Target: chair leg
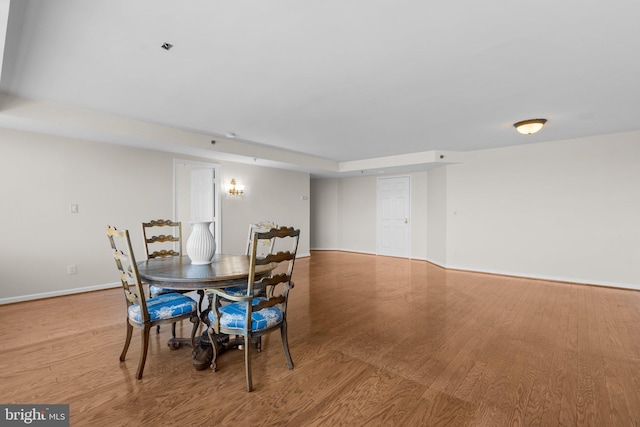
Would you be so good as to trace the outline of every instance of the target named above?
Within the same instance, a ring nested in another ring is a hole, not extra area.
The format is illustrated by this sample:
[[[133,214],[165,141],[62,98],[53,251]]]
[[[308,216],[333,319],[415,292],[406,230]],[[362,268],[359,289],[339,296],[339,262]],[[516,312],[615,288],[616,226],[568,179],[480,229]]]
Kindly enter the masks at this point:
[[[199,317],[196,312],[195,314],[194,314],[190,317],[190,321],[193,323],[193,326],[190,338],[191,346],[192,350],[196,348],[195,337],[199,324],[200,320],[199,321]]]
[[[133,327],[129,323],[127,319],[127,329],[126,338],[125,342],[124,347],[120,356],[120,360],[121,362],[125,360],[126,355],[131,341],[133,331]]]
[[[217,348],[215,342],[215,338],[213,335],[211,328],[207,328],[207,332],[212,348],[212,352],[213,354],[211,364],[211,368],[214,373],[217,369],[216,361],[217,359]]]
[[[157,325],[156,328],[156,333],[159,334],[160,332],[160,325]]]
[[[172,337],[175,338],[176,338],[176,322],[172,323]]]
[[[203,290],[198,290],[197,292],[199,296],[198,307],[198,313],[202,313],[202,305],[204,298],[205,294]]]
[[[288,365],[289,369],[293,369],[294,365],[291,356],[288,344],[287,333],[287,324],[285,319],[281,327],[281,334],[282,338],[283,348]]]
[[[145,325],[145,327],[141,330],[142,334],[141,347],[141,353],[138,367],[136,376],[139,381],[142,377],[147,355],[148,349],[150,330],[150,325]]]
[[[246,376],[247,386],[247,392],[251,392],[252,390],[251,363],[250,352],[251,347],[249,334],[246,334],[244,337],[245,363]]]

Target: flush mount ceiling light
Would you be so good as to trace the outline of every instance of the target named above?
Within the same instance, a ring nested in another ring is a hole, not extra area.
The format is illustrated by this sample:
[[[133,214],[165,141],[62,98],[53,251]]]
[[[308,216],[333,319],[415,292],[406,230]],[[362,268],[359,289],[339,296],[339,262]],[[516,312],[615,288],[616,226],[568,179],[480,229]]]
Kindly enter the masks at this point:
[[[173,46],[172,44],[168,43],[165,42],[161,47],[166,50],[170,50]]]
[[[532,134],[537,132],[541,130],[547,121],[546,119],[532,119],[530,120],[526,120],[515,123],[514,126],[519,133],[524,134]]]

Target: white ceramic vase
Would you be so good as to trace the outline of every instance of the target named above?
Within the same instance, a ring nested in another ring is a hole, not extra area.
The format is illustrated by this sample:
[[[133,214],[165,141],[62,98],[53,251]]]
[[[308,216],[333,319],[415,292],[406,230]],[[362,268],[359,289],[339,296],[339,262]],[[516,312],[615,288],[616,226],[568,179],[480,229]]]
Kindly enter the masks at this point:
[[[192,231],[187,241],[186,251],[193,265],[202,265],[211,263],[213,257],[216,249],[216,245],[214,237],[210,230],[211,221],[207,222],[192,222]]]

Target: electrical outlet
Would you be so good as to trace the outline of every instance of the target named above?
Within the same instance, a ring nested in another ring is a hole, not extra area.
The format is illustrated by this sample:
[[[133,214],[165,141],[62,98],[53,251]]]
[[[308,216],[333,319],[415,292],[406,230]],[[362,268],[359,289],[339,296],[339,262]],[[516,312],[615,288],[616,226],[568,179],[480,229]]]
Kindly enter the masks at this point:
[[[77,273],[77,265],[73,264],[67,266],[67,274],[70,275],[76,275]]]

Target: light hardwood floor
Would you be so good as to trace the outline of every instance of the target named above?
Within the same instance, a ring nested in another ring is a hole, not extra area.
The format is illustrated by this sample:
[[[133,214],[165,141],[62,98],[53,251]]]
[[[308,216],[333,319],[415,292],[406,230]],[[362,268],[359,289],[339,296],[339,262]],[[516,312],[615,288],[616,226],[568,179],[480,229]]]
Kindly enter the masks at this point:
[[[163,327],[159,335],[153,334],[143,380],[135,380],[140,338],[136,331],[126,362],[117,360],[125,337],[125,305],[119,289],[0,306],[0,403],[69,403],[72,426],[178,425],[399,426],[571,425],[618,426],[640,425],[640,292],[444,270],[426,262],[339,252],[313,252],[311,257],[297,260],[289,314],[289,343],[296,368],[288,370],[277,332],[264,341],[264,352],[253,354],[254,392],[246,393],[242,351],[230,351],[219,357],[218,372],[193,370],[188,347],[173,351],[166,346],[171,328]],[[186,321],[181,330],[186,337],[189,325]]]

